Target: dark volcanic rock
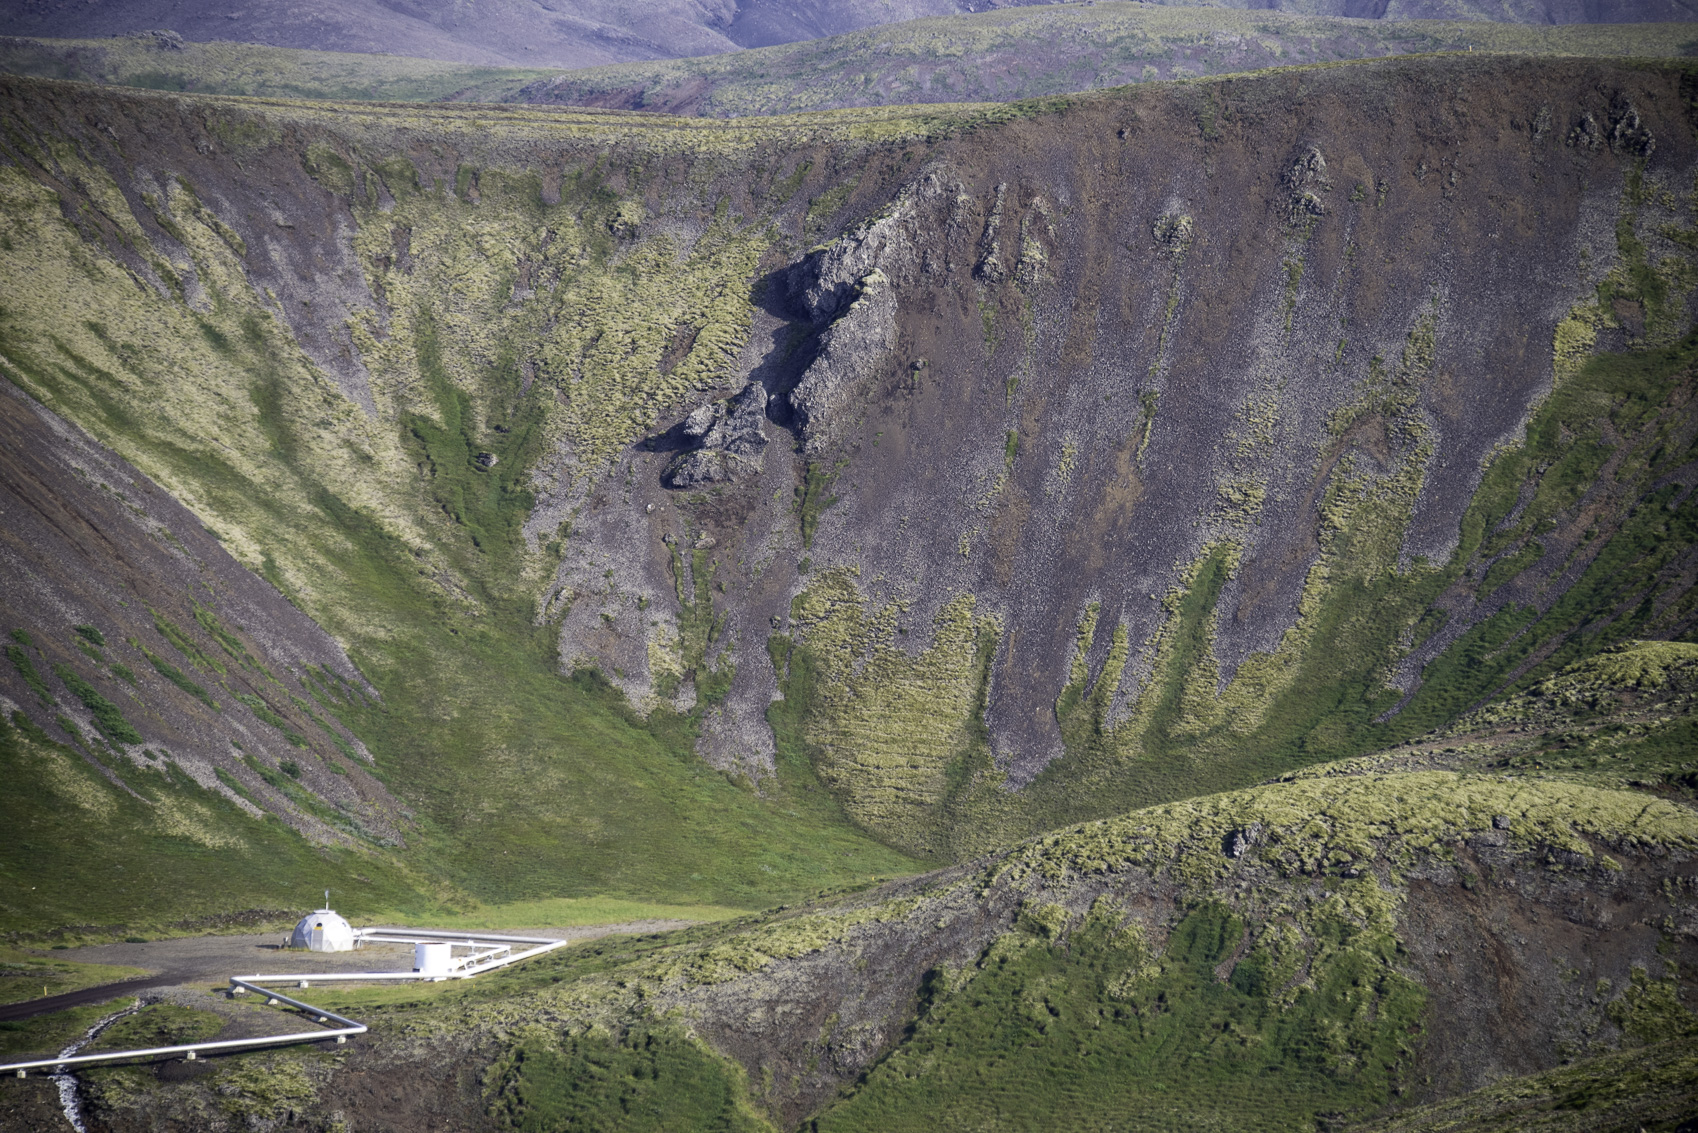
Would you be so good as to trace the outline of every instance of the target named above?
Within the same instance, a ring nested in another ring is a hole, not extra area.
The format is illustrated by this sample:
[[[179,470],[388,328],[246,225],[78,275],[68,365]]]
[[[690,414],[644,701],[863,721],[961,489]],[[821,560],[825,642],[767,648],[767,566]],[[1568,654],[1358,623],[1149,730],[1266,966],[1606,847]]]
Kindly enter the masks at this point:
[[[805,452],[818,452],[839,424],[868,380],[884,370],[897,341],[897,302],[886,276],[876,268],[859,279],[854,297],[842,312],[820,335],[818,355],[788,397],[803,436]],[[838,302],[833,295],[826,310],[837,310]]]
[[[684,437],[699,447],[675,457],[662,475],[663,484],[673,489],[690,489],[718,483],[732,482],[759,472],[768,441],[763,429],[766,421],[767,393],[758,382],[750,382],[734,397],[698,408],[686,418],[682,430]]]

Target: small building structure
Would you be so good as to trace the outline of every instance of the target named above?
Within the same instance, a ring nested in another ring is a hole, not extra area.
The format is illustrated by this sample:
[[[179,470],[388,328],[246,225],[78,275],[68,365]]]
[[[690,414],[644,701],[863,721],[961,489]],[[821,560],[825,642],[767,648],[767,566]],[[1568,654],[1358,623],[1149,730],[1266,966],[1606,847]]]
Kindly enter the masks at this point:
[[[337,952],[354,950],[357,936],[348,921],[331,909],[324,908],[315,911],[302,918],[292,932],[289,943],[291,948],[304,948],[316,952]]]

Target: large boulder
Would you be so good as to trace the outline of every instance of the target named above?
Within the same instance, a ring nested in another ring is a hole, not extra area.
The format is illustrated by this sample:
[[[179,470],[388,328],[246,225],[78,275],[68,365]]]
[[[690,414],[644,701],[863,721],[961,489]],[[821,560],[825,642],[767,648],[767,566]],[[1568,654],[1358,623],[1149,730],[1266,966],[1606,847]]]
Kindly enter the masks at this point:
[[[766,420],[767,392],[758,382],[749,382],[742,391],[730,398],[699,407],[685,419],[683,434],[695,446],[674,458],[662,475],[662,482],[668,487],[681,490],[734,481],[759,472],[767,442],[763,427]]]

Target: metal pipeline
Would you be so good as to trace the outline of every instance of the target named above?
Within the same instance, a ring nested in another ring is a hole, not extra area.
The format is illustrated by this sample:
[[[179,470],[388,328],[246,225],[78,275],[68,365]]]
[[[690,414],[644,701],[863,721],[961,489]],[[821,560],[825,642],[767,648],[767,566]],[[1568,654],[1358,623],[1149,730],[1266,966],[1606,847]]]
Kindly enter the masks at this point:
[[[521,952],[482,960],[443,975],[422,975],[416,972],[319,973],[229,976],[231,994],[256,993],[305,1012],[322,1023],[336,1023],[337,1027],[316,1031],[233,1040],[201,1042],[0,1064],[0,1072],[23,1077],[33,1069],[53,1069],[138,1058],[154,1058],[181,1054],[191,1061],[203,1053],[222,1052],[334,1040],[343,1044],[349,1036],[367,1033],[367,1025],[288,996],[264,985],[293,983],[304,989],[312,982],[431,981],[465,979],[566,946],[567,940],[419,930],[402,937],[403,929],[390,936],[363,930],[358,939],[402,943],[445,939],[503,945],[520,942],[537,946]]]

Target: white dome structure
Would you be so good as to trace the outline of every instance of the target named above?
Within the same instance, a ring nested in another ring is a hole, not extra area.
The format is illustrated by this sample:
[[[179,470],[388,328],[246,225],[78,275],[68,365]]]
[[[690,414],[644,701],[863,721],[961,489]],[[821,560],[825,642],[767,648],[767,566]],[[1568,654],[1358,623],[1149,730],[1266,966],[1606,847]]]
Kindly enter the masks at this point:
[[[289,946],[293,948],[304,948],[317,952],[337,952],[353,950],[356,942],[354,930],[344,918],[328,907],[311,913],[301,919],[291,934]]]

